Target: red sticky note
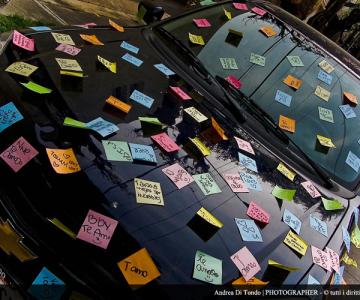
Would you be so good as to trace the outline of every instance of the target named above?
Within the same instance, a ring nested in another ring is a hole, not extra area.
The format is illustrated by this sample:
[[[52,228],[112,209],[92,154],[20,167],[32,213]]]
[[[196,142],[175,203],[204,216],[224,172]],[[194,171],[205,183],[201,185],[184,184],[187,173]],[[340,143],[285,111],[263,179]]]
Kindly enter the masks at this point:
[[[35,45],[34,40],[26,37],[26,36],[15,30],[14,29],[13,36],[13,40],[12,38],[13,44],[14,44],[26,50],[31,51],[35,51]]]
[[[247,215],[257,221],[268,224],[270,220],[270,214],[263,209],[254,202],[251,202],[249,206],[247,211]]]
[[[210,22],[206,19],[193,19],[194,23],[198,26],[196,27],[202,28],[211,27],[211,26]]]
[[[191,97],[186,93],[179,87],[176,87],[170,86],[170,89],[173,94],[182,100],[191,100]]]
[[[248,10],[248,8],[246,4],[242,3],[233,3],[233,5],[236,9],[243,10]]]
[[[242,84],[235,76],[231,75],[230,75],[224,79],[228,80],[227,81],[237,89],[240,89],[242,85]]]
[[[257,261],[250,251],[246,248],[248,247],[244,247],[230,257],[233,262],[239,270],[243,276],[246,281],[248,281],[261,270],[261,268]]]
[[[32,159],[37,155],[38,155],[38,151],[31,146],[23,137],[21,137],[16,141],[0,155],[3,160],[15,171],[13,172],[17,172],[23,167]]]
[[[161,133],[156,135],[151,136],[152,139],[167,152],[174,152],[179,150],[180,149],[178,145],[165,133]]]
[[[257,7],[253,7],[255,8],[252,8],[252,11],[257,14],[261,16],[265,15],[266,13],[266,11]]]
[[[242,180],[239,174],[223,174],[223,176],[225,180],[228,184],[233,192],[236,193],[249,193],[249,190]]]
[[[95,245],[106,250],[117,225],[118,221],[115,220],[94,211],[89,210],[87,215],[78,233],[77,238],[79,239]]]

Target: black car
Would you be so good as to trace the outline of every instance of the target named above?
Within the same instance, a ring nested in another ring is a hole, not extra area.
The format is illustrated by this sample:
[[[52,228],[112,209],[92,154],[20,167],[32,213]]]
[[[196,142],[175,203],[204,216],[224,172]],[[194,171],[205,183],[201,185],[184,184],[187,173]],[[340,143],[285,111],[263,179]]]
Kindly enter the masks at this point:
[[[95,299],[118,299],[122,297],[145,297],[154,292],[170,298],[175,295],[167,285],[179,286],[177,296],[193,293],[195,286],[202,295],[212,295],[215,287],[254,281],[253,276],[268,286],[340,282],[339,258],[345,252],[359,204],[360,130],[358,126],[360,63],[326,38],[273,4],[261,1],[235,2],[225,1],[189,12],[183,15],[140,27],[102,26],[35,28],[17,32],[7,42],[1,55],[0,108],[0,217],[0,262],[3,281],[17,289],[17,296],[44,299],[78,299],[79,293]],[[153,17],[150,8],[140,6],[139,15],[145,19]],[[4,288],[3,295],[12,291]]]

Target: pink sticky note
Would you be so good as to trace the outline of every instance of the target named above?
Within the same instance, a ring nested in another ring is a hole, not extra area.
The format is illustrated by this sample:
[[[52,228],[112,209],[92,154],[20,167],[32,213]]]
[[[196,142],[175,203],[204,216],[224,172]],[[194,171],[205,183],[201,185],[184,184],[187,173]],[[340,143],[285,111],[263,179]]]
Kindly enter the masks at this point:
[[[244,247],[230,257],[231,259],[239,270],[246,281],[248,281],[262,269],[255,258],[247,248],[248,247]]]
[[[55,49],[58,51],[60,51],[66,53],[70,55],[75,56],[82,50],[78,48],[70,45],[64,44],[59,44],[59,46]]]
[[[176,186],[180,189],[184,187],[194,181],[194,180],[190,174],[177,163],[174,164],[161,170],[165,173],[166,177],[167,176],[173,181]]]
[[[306,182],[302,182],[301,184],[309,194],[312,198],[316,198],[321,196],[321,194],[319,192],[316,188],[311,181],[304,181]]]
[[[239,174],[223,174],[223,176],[226,181],[230,187],[233,192],[238,193],[248,193],[249,191],[249,190],[242,180]]]
[[[252,8],[252,11],[257,14],[261,16],[265,15],[266,13],[266,11],[257,7],[253,7],[255,8]]]
[[[12,38],[13,44],[14,44],[20,47],[29,51],[35,51],[35,45],[34,40],[26,37],[26,36],[15,30],[14,29],[13,36],[13,40]]]
[[[251,154],[255,155],[255,153],[250,143],[237,137],[234,137],[238,145],[238,146],[240,149],[245,151]]]
[[[89,210],[87,215],[78,233],[77,238],[87,242],[95,245],[104,249],[107,249],[109,243],[117,225],[119,222],[94,211]]]
[[[233,5],[236,9],[243,10],[248,10],[248,8],[246,4],[242,3],[233,3]]]
[[[324,252],[327,253],[330,260],[330,265],[333,270],[338,273],[339,273],[340,269],[340,262],[339,255],[333,250],[327,247],[326,247]]]
[[[211,27],[211,25],[207,19],[193,19],[194,22],[197,26],[198,27],[200,28]]]
[[[231,75],[225,78],[231,85],[233,85],[236,89],[240,89],[242,85],[241,83],[235,76]]]
[[[174,152],[179,150],[180,149],[178,145],[165,133],[161,133],[156,135],[151,136],[152,139],[167,152]]]
[[[318,265],[320,266],[324,269],[330,272],[331,272],[332,268],[331,267],[330,257],[329,257],[328,253],[321,250],[314,246],[311,246],[312,252],[313,262]]]
[[[23,167],[32,159],[38,154],[38,151],[31,146],[23,137],[21,137],[16,141],[8,148],[2,153],[0,155],[3,160],[15,171],[13,172],[17,172]]]
[[[259,206],[254,202],[251,202],[249,206],[247,211],[247,215],[253,219],[258,221],[264,223],[268,224],[270,220],[271,215]]]
[[[178,97],[182,100],[191,100],[191,97],[186,93],[179,87],[176,87],[170,86],[170,89],[173,94]]]

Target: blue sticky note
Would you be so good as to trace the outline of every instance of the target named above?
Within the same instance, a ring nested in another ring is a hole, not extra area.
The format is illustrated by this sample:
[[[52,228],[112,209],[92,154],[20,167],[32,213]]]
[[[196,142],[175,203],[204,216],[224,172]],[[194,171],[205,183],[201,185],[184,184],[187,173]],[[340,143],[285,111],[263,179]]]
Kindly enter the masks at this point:
[[[138,67],[142,65],[143,63],[143,61],[127,53],[126,54],[122,56],[122,60],[123,59],[134,65]]]
[[[336,285],[340,285],[342,281],[344,269],[344,266],[340,266],[339,273],[336,273],[335,271],[334,279],[334,283],[332,284]]]
[[[256,161],[253,159],[247,156],[242,154],[243,153],[238,152],[239,160],[240,164],[248,169],[253,171],[254,172],[258,172],[257,167]]]
[[[283,221],[299,235],[300,233],[302,222],[292,213],[289,210],[285,209],[283,215]]]
[[[1,132],[15,123],[23,119],[23,117],[16,107],[13,102],[9,102],[9,103],[5,105],[0,107],[0,132]]]
[[[350,236],[348,230],[344,227],[342,226],[343,241],[344,241],[348,254],[350,251]]]
[[[355,118],[356,116],[356,114],[350,105],[346,104],[347,105],[340,105],[339,107],[342,112],[346,118],[346,119]]]
[[[88,123],[87,122],[86,127],[97,132],[103,137],[105,137],[114,133],[118,131],[119,129],[116,125],[103,119],[100,117]]]
[[[248,173],[242,173],[241,171],[240,175],[242,180],[247,187],[249,189],[258,191],[262,191],[262,187],[260,183],[258,182],[257,177]]]
[[[329,85],[331,85],[331,84],[333,77],[322,70],[320,70],[318,75],[318,79]]]
[[[35,31],[47,31],[52,30],[52,29],[46,26],[36,26],[32,27],[28,27],[31,29]]]
[[[275,98],[276,101],[288,107],[290,107],[292,99],[292,96],[289,95],[279,90],[277,90]]]
[[[319,219],[310,214],[310,227],[314,229],[323,235],[327,237],[328,235],[327,224]]]
[[[157,162],[155,153],[152,147],[150,146],[137,144],[129,143],[129,145],[133,159],[134,160],[148,162],[155,163]]]
[[[240,232],[241,236],[243,240],[244,241],[263,242],[263,240],[259,229],[256,225],[254,221],[255,220],[247,219],[241,219],[235,218],[235,221]]]
[[[120,46],[120,47],[136,54],[138,54],[139,50],[139,48],[131,44],[126,42],[127,41],[123,41]]]
[[[356,172],[358,172],[360,167],[360,161],[359,157],[356,156],[353,152],[349,151],[346,161],[346,165],[347,164]]]
[[[320,285],[320,282],[313,277],[313,276],[309,274],[308,280],[307,284],[310,285]]]
[[[154,67],[167,76],[175,75],[175,73],[170,69],[163,64],[155,64]]]
[[[130,98],[131,99],[138,103],[143,105],[148,108],[152,108],[151,107],[154,101],[154,99],[142,93],[137,90],[134,90],[131,95]]]
[[[355,207],[353,213],[354,213],[355,225],[358,225],[359,217],[359,208]]]

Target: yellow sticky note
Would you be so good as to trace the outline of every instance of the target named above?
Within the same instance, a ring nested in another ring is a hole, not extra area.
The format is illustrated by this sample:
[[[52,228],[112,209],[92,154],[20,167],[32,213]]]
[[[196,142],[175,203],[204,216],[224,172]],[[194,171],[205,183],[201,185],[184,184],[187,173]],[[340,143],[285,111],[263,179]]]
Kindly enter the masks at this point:
[[[198,110],[194,107],[189,107],[183,110],[197,122],[200,123],[205,121],[209,119],[208,118]]]
[[[265,282],[261,280],[260,280],[255,277],[250,278],[247,282],[244,278],[245,277],[241,277],[232,282],[232,285],[255,285],[264,286],[268,284],[270,282]]]
[[[189,33],[189,39],[193,44],[204,45],[205,45],[205,43],[203,37],[199,35],[196,35]]]
[[[49,223],[50,222],[62,231],[75,240],[77,235],[70,229],[60,221],[56,218],[52,218],[54,219],[48,219]]]
[[[28,77],[29,76],[35,71],[39,68],[38,67],[24,62],[15,62],[6,68],[5,71]]]
[[[190,140],[196,148],[200,151],[203,156],[207,156],[211,154],[211,153],[210,149],[203,144],[198,138],[199,137],[194,137],[196,138],[189,138]]]
[[[291,75],[288,75],[283,81],[284,83],[290,87],[296,89],[294,90],[298,90],[301,86],[302,84],[302,80],[300,80]]]
[[[356,225],[351,234],[351,241],[355,246],[356,248],[360,248],[360,231],[357,225]]]
[[[305,255],[308,247],[307,243],[296,234],[294,233],[290,230],[284,240],[284,243],[290,247],[292,249],[299,253],[303,256]]]
[[[228,140],[228,138],[225,134],[225,131],[224,130],[217,122],[212,116],[211,118],[212,126],[215,130],[220,136],[223,140]]]
[[[279,120],[279,127],[284,130],[288,131],[292,133],[295,133],[296,121],[293,119],[280,115]]]
[[[160,273],[148,252],[144,247],[142,249],[128,257],[118,263],[118,266],[129,285],[144,285],[155,279],[160,276]]]
[[[159,205],[164,206],[164,201],[160,183],[156,182],[149,181],[137,178],[135,178],[134,181],[135,188],[136,200],[137,203],[146,204]]]
[[[105,45],[95,36],[97,35],[90,35],[80,34],[80,36],[83,40],[88,42],[94,45]]]
[[[110,97],[106,99],[106,103],[107,103],[117,108],[125,113],[128,113],[132,107],[132,106],[120,100],[113,96],[110,96]]]
[[[290,272],[300,270],[300,268],[295,267],[291,267],[283,265],[271,259],[268,260],[268,265],[271,266],[279,268]]]
[[[70,35],[66,34],[56,33],[53,32],[51,33],[56,42],[60,44],[65,44],[75,46],[75,44]]]
[[[48,149],[47,147],[46,151],[49,158],[51,164],[56,173],[63,174],[68,174],[77,172],[81,170],[81,169],[78,163],[75,155],[72,149]]]
[[[357,105],[358,103],[357,98],[358,97],[348,92],[344,92],[344,96],[346,100],[347,100],[353,104]]]
[[[198,215],[209,223],[215,226],[216,227],[221,228],[223,227],[223,223],[221,222],[208,211],[203,207],[199,210],[197,211],[197,215]]]
[[[224,7],[224,13],[228,20],[231,20],[232,19],[232,15],[230,11],[227,11]]]
[[[293,181],[296,175],[296,173],[295,173],[288,168],[281,162],[280,162],[277,168],[278,171],[280,172],[286,177],[292,181]]]
[[[86,76],[83,73],[79,72],[68,71],[64,70],[60,70],[60,75],[69,76],[82,78]]]
[[[55,58],[61,69],[70,71],[74,71],[81,72],[83,71],[81,67],[77,61],[73,59],[67,59],[59,58]]]
[[[271,37],[277,35],[277,32],[270,26],[263,26],[265,27],[261,27],[260,30],[263,33],[268,37]]]
[[[357,268],[357,262],[353,259],[349,257],[346,251],[345,250],[343,257],[342,256],[341,261],[344,261],[347,265],[351,265],[356,268]]]
[[[324,100],[325,101],[329,101],[331,94],[331,92],[320,86],[317,86],[315,91],[315,95]]]
[[[111,62],[105,59],[98,55],[97,57],[99,62],[104,65],[107,69],[114,73],[116,73],[116,62]]]
[[[320,135],[317,135],[317,139],[321,145],[329,148],[336,148],[336,147],[333,143],[331,139]]]
[[[330,73],[334,71],[334,67],[329,63],[325,60],[321,61],[319,64],[320,68],[322,68],[325,72]]]
[[[109,25],[115,29],[120,32],[124,32],[125,30],[124,31],[124,27],[121,26],[116,23],[110,19],[109,20]]]

